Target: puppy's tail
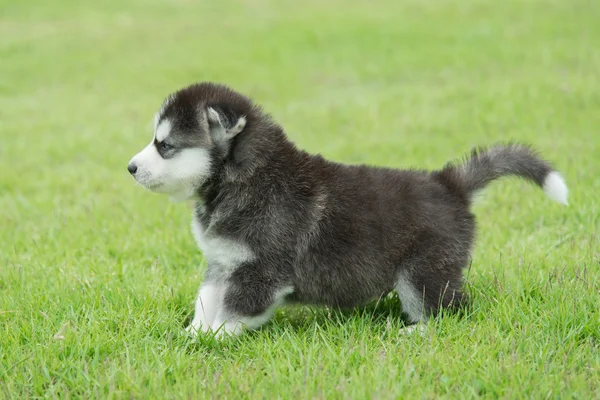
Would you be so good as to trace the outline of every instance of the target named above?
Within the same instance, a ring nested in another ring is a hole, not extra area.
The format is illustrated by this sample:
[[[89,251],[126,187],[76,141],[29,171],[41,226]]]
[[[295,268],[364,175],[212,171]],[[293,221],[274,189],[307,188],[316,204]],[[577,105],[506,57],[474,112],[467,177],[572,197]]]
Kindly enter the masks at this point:
[[[469,202],[475,193],[488,185],[492,181],[505,176],[517,176],[533,182],[545,191],[549,198],[559,203],[567,205],[568,189],[561,175],[553,169],[551,165],[542,159],[529,147],[517,144],[507,144],[492,147],[488,149],[475,148],[463,163],[457,164],[452,163],[445,166],[442,170],[434,172],[434,176],[443,183],[463,197]]]

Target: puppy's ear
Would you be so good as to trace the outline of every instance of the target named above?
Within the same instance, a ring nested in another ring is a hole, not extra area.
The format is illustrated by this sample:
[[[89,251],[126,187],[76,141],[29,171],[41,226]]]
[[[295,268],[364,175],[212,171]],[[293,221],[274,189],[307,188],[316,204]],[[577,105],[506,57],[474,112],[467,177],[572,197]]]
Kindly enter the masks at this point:
[[[238,116],[231,110],[216,106],[208,106],[206,112],[210,133],[214,140],[218,142],[226,142],[232,139],[244,129],[247,121],[245,116]]]

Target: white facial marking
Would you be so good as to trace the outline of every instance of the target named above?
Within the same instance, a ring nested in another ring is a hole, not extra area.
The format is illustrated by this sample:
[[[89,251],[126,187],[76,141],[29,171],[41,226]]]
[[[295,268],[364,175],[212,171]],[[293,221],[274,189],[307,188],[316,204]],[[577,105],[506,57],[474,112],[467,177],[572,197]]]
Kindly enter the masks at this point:
[[[172,126],[170,121],[168,120],[164,120],[160,122],[160,123],[156,128],[155,135],[156,141],[160,142],[164,141],[169,134],[170,134]]]
[[[129,161],[139,167],[135,177],[136,181],[151,191],[168,194],[175,200],[185,200],[193,197],[199,185],[209,176],[211,168],[210,155],[207,149],[201,148],[189,148],[181,150],[171,158],[163,159],[152,142],[151,143]]]
[[[564,180],[558,172],[554,171],[548,174],[544,180],[543,189],[549,198],[561,204],[568,205],[567,196],[568,198],[568,189]]]

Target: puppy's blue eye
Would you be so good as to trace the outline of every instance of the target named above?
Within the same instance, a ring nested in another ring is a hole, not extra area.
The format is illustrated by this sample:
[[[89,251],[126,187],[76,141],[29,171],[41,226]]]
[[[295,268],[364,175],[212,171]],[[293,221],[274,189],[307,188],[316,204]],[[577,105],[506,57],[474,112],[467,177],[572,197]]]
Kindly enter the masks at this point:
[[[162,151],[167,151],[173,148],[174,147],[168,144],[163,141],[164,142],[159,143],[159,149]]]

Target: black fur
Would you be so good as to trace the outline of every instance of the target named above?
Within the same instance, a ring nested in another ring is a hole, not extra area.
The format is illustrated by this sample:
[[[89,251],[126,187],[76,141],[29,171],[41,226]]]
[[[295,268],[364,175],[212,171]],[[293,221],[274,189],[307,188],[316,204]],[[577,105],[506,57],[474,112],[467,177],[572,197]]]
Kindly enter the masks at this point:
[[[501,146],[497,146],[489,149],[478,148],[473,149],[469,158],[461,165],[449,164],[439,172],[434,174],[445,185],[452,188],[470,198],[473,193],[487,186],[490,182],[503,176],[510,175],[518,176],[529,180],[542,187],[545,179],[549,173],[553,171],[552,167],[538,156],[535,151],[523,145],[513,143]]]
[[[225,280],[224,305],[230,315],[251,316],[262,314],[273,304],[277,290],[288,287],[294,288],[287,301],[343,307],[354,307],[378,298],[399,287],[399,282],[412,285],[412,293],[399,293],[402,301],[416,298],[423,303],[422,316],[414,311],[408,316],[413,322],[427,317],[440,309],[462,301],[462,270],[468,264],[475,233],[475,218],[469,209],[472,193],[484,187],[493,180],[506,175],[515,175],[528,179],[541,186],[552,168],[526,147],[514,144],[475,150],[464,164],[449,165],[438,171],[400,170],[339,164],[297,149],[285,136],[282,128],[246,97],[224,86],[203,82],[176,92],[160,117],[176,119],[178,127],[188,127],[188,135],[204,135],[198,115],[209,106],[216,109],[227,128],[232,126],[244,115],[248,122],[242,132],[233,138],[226,151],[212,149],[212,175],[197,187],[198,202],[195,217],[210,234],[246,244],[256,256],[254,260],[242,263],[224,279],[219,265],[209,265],[206,280]]]

